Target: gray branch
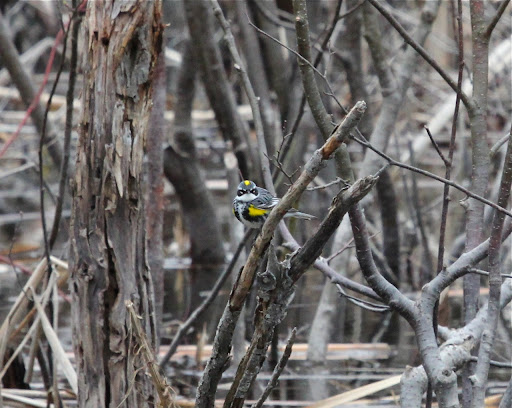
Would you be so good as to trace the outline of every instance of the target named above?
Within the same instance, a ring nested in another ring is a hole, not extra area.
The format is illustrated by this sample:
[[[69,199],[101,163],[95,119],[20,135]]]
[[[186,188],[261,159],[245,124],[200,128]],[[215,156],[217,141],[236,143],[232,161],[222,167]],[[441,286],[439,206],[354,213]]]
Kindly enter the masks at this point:
[[[489,250],[488,254],[489,262],[489,295],[487,316],[485,320],[485,328],[482,334],[478,356],[478,361],[474,375],[469,378],[473,384],[474,395],[473,393],[472,407],[476,408],[484,405],[485,393],[492,350],[498,322],[502,280],[501,273],[501,247],[505,215],[499,212],[495,212],[493,219],[491,233],[489,240]],[[498,200],[498,204],[504,207],[508,204],[512,182],[512,138],[509,139],[501,180]]]
[[[486,303],[480,310],[475,318],[468,324],[462,328],[454,330],[455,329],[438,328],[441,335],[447,339],[444,344],[440,347],[440,357],[444,364],[452,370],[458,370],[471,360],[471,351],[476,347],[484,329],[488,306]],[[415,367],[407,369],[401,380],[401,408],[418,408],[422,407],[422,397],[427,388],[428,378],[424,366]],[[512,283],[508,280],[502,284],[501,289],[502,296],[499,307],[501,309],[505,307],[512,299]]]
[[[294,284],[305,272],[318,256],[329,239],[338,227],[343,217],[352,206],[363,198],[376,183],[377,177],[369,177],[359,180],[348,189],[341,190],[335,198],[328,214],[321,224],[316,233],[299,249],[280,265],[275,258],[273,250],[269,251],[269,264],[266,272],[258,277],[260,281],[258,296],[259,301],[255,316],[256,326],[249,348],[239,367],[231,388],[226,398],[225,407],[240,407],[243,402],[265,359],[266,353],[276,326],[283,320],[286,315],[289,303],[295,291]]]
[[[289,338],[284,352],[275,368],[273,372],[270,380],[261,396],[255,404],[253,404],[252,408],[258,408],[262,407],[265,401],[270,394],[270,393],[277,385],[279,377],[284,369],[287,363],[292,351],[292,347],[295,341],[296,334],[297,330],[294,328]]]

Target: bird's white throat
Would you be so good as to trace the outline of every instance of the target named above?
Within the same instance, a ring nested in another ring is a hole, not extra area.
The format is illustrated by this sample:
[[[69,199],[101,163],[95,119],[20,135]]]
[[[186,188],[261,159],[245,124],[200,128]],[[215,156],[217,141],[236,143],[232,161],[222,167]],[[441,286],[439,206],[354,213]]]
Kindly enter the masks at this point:
[[[238,197],[237,197],[239,201],[246,202],[248,202],[254,200],[257,196],[251,193],[246,193],[242,195]]]

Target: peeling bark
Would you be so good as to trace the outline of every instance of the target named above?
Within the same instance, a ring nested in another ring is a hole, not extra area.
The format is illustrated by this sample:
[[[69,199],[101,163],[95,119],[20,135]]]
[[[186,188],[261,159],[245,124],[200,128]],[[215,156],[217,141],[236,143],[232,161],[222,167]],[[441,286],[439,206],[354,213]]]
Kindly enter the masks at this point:
[[[155,343],[154,305],[152,282],[146,258],[144,202],[142,168],[147,126],[152,104],[152,74],[161,46],[160,3],[156,1],[131,0],[120,2],[89,2],[84,27],[84,39],[86,43],[82,122],[78,139],[76,171],[73,188],[70,256],[73,334],[79,385],[78,403],[80,407],[146,407],[155,405],[154,391],[150,378],[145,375],[139,355],[135,353],[135,342],[131,335],[130,319],[124,302],[131,300],[151,343]]]

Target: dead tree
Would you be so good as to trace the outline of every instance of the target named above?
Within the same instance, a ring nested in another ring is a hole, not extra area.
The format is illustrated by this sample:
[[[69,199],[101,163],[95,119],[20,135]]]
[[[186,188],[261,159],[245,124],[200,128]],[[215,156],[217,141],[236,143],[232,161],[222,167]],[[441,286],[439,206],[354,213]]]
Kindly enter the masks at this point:
[[[83,34],[86,47],[84,54],[84,70],[83,113],[78,142],[73,194],[70,261],[72,277],[71,291],[73,297],[72,318],[79,387],[78,404],[82,407],[138,407],[155,406],[154,390],[137,353],[125,301],[133,301],[136,313],[140,316],[147,336],[154,345],[155,337],[153,289],[146,259],[144,197],[142,186],[142,165],[153,89],[152,76],[161,45],[162,32],[160,2],[135,0],[127,2],[88,2]]]

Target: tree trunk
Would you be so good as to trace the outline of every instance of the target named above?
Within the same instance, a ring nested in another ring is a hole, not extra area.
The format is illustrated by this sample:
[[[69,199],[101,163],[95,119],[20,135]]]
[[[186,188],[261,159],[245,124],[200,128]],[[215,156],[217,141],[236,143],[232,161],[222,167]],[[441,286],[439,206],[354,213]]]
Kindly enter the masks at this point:
[[[83,33],[86,45],[84,70],[83,113],[78,142],[76,172],[73,189],[70,253],[73,333],[78,373],[79,388],[78,403],[80,407],[149,407],[155,404],[154,391],[149,377],[145,375],[136,340],[133,336],[125,301],[132,300],[150,342],[154,345],[156,340],[153,287],[146,257],[145,232],[144,196],[142,188],[142,167],[148,120],[151,108],[152,74],[161,45],[160,1],[131,0],[120,2],[89,1]]]

